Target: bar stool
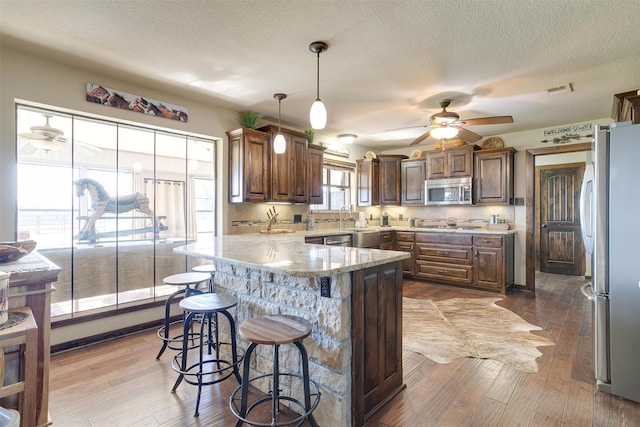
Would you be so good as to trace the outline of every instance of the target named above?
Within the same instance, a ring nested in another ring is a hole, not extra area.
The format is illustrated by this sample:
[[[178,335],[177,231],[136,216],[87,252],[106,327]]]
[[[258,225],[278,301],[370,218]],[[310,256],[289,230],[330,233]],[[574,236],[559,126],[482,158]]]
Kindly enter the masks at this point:
[[[171,338],[169,335],[169,329],[171,324],[170,319],[170,311],[173,300],[179,295],[184,294],[185,299],[193,293],[201,293],[196,287],[201,283],[210,280],[210,275],[206,273],[196,272],[188,272],[184,273],[180,273],[168,276],[163,279],[163,284],[178,286],[182,287],[170,295],[165,302],[165,313],[164,324],[157,330],[157,336],[164,342],[156,358],[158,360],[167,348],[180,351],[180,347],[172,347],[171,343],[182,342],[182,334]],[[195,287],[191,287],[193,284]]]
[[[197,272],[203,272],[210,273],[209,290],[209,292],[215,292],[215,285],[214,280],[215,278],[216,268],[214,264],[202,264],[204,265],[199,265],[192,267],[192,271]]]
[[[256,426],[269,426],[273,427],[293,424],[300,425],[306,418],[313,427],[318,425],[312,413],[318,405],[320,398],[320,391],[318,385],[309,378],[308,355],[302,340],[311,334],[311,324],[303,318],[286,315],[269,315],[252,318],[243,322],[239,328],[239,336],[250,343],[245,353],[244,358],[242,384],[234,391],[229,400],[231,410],[238,420],[237,427],[245,423]],[[273,346],[273,373],[262,375],[249,379],[250,357],[256,347],[261,344]],[[279,373],[279,346],[285,344],[295,344],[301,356],[302,374]],[[304,403],[292,396],[281,395],[280,380],[282,376],[296,377],[302,380],[304,391]],[[272,377],[272,389],[266,397],[261,398],[250,404],[248,400],[248,394],[249,384],[266,377]],[[304,412],[293,420],[277,420],[281,400],[292,402]],[[252,410],[267,402],[271,402],[271,421],[265,422],[249,419],[249,415]],[[314,393],[311,393],[310,385],[314,386]],[[238,399],[241,403],[238,410]],[[315,401],[310,402],[313,396]],[[237,397],[239,391],[241,395]]]
[[[228,309],[237,305],[237,297],[215,293],[204,293],[191,296],[180,301],[179,305],[184,310],[185,314],[182,350],[174,356],[172,363],[172,369],[180,374],[171,390],[173,394],[182,381],[198,386],[196,405],[194,416],[199,417],[199,408],[202,386],[216,384],[234,375],[240,385],[242,381],[238,369],[242,357],[238,357],[236,342],[236,332],[235,323]],[[211,319],[214,314],[220,314],[228,319],[231,343],[220,342],[211,340]],[[189,364],[188,355],[189,347],[188,342],[190,338],[189,332],[197,315],[201,315],[199,338],[199,357],[196,363]],[[222,345],[231,345],[231,360],[221,359],[220,349]],[[208,348],[208,355],[212,355],[212,347],[215,347],[215,357],[204,358],[204,350],[205,344]],[[205,323],[208,323],[208,333],[205,333]],[[206,365],[212,365],[211,369],[205,370]],[[205,377],[210,379],[205,382]]]

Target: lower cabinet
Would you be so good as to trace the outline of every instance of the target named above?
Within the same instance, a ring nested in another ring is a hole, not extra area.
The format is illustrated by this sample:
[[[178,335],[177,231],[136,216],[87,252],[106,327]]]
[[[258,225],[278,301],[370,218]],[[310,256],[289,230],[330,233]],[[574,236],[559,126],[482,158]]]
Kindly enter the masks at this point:
[[[415,260],[413,274],[404,269],[405,275],[435,282],[475,288],[504,294],[514,285],[514,235],[463,234],[451,233],[427,233],[418,232],[409,234],[415,234]],[[398,236],[404,232],[397,232]]]
[[[415,276],[415,240],[416,232],[403,232],[397,231],[395,241],[395,250],[400,251],[409,252],[411,255],[411,257],[403,260],[402,265],[403,274],[406,276]]]
[[[416,277],[452,284],[471,285],[472,281],[472,251],[473,235],[458,235],[443,233],[416,233]]]
[[[382,231],[380,234],[380,249],[383,250],[393,250],[394,248],[394,232],[392,231]]]
[[[513,259],[514,239],[514,235],[496,236],[484,236],[476,235],[473,240],[474,244],[473,249],[474,256],[473,263],[474,278],[473,282],[475,287],[483,289],[505,293],[514,284],[514,264]]]
[[[353,272],[352,283],[352,415],[351,425],[356,426],[364,425],[365,418],[403,389],[402,346],[402,280],[401,262],[399,261]]]

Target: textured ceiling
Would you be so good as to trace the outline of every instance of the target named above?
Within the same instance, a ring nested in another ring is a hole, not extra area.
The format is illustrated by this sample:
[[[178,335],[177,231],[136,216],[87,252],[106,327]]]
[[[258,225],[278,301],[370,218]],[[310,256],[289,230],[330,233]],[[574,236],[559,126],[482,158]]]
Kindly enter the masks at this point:
[[[316,56],[307,50],[310,42],[322,39],[330,48],[320,56],[320,95],[328,110],[328,127],[319,133],[324,140],[341,133],[358,134],[357,143],[379,149],[403,147],[425,130],[421,128],[392,133],[388,129],[427,124],[429,115],[439,111],[439,99],[452,98],[451,108],[464,119],[487,116],[513,115],[514,124],[469,126],[469,130],[485,136],[592,120],[610,116],[613,94],[640,88],[640,35],[637,20],[640,15],[640,0],[525,0],[458,0],[438,1],[416,0],[360,1],[243,0],[159,1],[144,0],[22,1],[0,0],[0,30],[4,42],[29,48],[151,86],[166,87],[176,93],[190,92],[195,96],[235,110],[254,110],[267,117],[277,117],[278,106],[272,95],[280,91],[289,95],[282,103],[282,122],[308,129],[308,112],[316,91]],[[546,95],[545,89],[572,83],[574,92],[556,96]]]

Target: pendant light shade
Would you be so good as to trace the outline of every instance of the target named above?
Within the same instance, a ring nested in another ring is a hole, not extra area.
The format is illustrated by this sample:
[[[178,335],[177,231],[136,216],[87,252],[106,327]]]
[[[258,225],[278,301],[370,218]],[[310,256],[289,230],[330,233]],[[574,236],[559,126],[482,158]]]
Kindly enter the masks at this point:
[[[454,127],[445,126],[441,126],[434,129],[430,131],[430,136],[437,139],[442,140],[449,139],[455,137],[458,133],[458,129]]]
[[[309,44],[309,50],[313,53],[317,53],[317,95],[315,100],[310,109],[310,123],[313,129],[324,129],[327,121],[327,112],[325,107],[320,98],[319,93],[319,57],[321,52],[325,51],[328,47],[327,43],[321,41],[317,41]]]
[[[282,93],[277,93],[272,96],[278,100],[278,106],[279,110],[278,117],[278,132],[273,142],[273,149],[276,154],[283,154],[286,150],[286,141],[284,137],[281,132],[281,128],[280,124],[281,120],[281,100],[286,99],[287,95]]]

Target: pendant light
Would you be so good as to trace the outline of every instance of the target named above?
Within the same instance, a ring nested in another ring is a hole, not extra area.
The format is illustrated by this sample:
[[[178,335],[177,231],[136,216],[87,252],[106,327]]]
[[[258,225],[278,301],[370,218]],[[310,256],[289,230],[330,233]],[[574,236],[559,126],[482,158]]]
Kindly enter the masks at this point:
[[[278,106],[279,110],[278,117],[278,133],[274,139],[273,146],[274,152],[277,154],[283,154],[286,149],[286,141],[284,137],[281,132],[281,100],[286,99],[287,95],[283,93],[277,93],[272,96],[278,100]]]
[[[309,50],[313,53],[317,53],[317,95],[315,100],[310,109],[310,122],[313,129],[325,129],[327,118],[327,111],[319,96],[319,59],[320,53],[328,49],[327,43],[321,41],[317,41],[309,44]]]

